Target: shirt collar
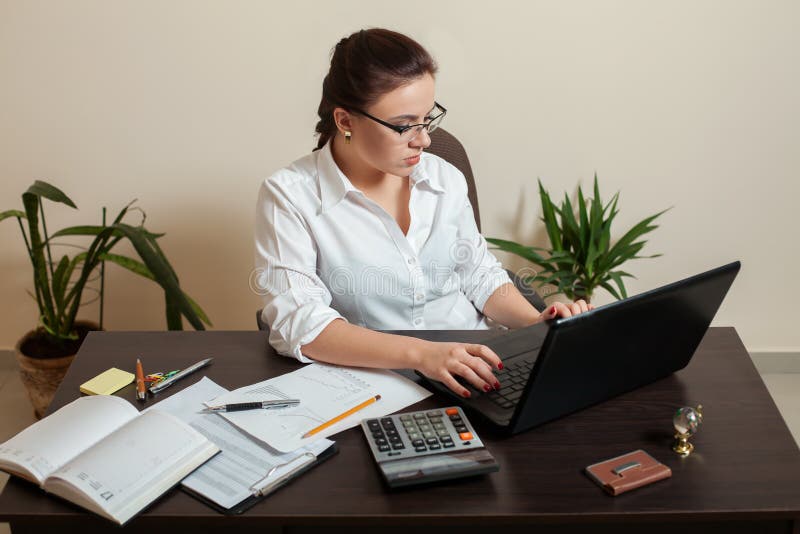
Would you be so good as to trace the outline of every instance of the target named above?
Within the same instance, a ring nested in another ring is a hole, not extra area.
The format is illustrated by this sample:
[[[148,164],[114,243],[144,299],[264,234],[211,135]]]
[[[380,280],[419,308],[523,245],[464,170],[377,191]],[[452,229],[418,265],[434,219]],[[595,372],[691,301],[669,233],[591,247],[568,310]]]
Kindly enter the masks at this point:
[[[358,191],[349,180],[341,171],[333,158],[331,150],[331,138],[319,151],[319,155],[317,159],[317,168],[320,185],[321,207],[321,211],[324,212],[337,204],[342,200],[348,191]]]
[[[319,155],[317,159],[317,168],[320,185],[321,211],[325,212],[340,202],[349,191],[360,192],[341,171],[333,158],[331,148],[332,138],[319,151]],[[413,185],[427,186],[430,190],[440,195],[446,191],[439,182],[438,176],[426,171],[421,158],[420,163],[416,165],[409,176]]]

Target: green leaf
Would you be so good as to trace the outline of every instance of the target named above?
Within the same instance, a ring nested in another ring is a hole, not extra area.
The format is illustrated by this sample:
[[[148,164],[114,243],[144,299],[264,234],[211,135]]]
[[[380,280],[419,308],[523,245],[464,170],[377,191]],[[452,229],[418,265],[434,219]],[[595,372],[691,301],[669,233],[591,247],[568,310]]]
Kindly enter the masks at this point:
[[[110,261],[128,270],[155,282],[155,277],[146,265],[130,257],[115,254],[103,253],[99,255],[100,260]],[[212,323],[200,306],[188,295],[183,293],[195,314],[207,325],[212,326]],[[179,312],[179,309],[171,304],[167,307],[168,313]],[[183,323],[179,321],[174,323],[175,325]],[[166,318],[169,326],[170,319]],[[177,328],[168,327],[172,330]]]
[[[189,302],[192,308],[197,315],[205,324],[209,326],[213,326],[213,325],[209,318],[202,308],[187,294],[185,292],[184,295]]]
[[[183,326],[179,307],[169,296],[165,294],[165,305],[166,303],[165,311],[167,323],[167,328],[172,331],[178,331],[183,330]]]
[[[617,292],[611,285],[606,282],[602,282],[601,281],[600,286],[607,290],[612,296],[618,300],[622,300],[620,296]]]
[[[85,261],[88,252],[81,252],[71,259],[63,275],[64,283],[64,291],[66,291],[67,286],[72,277],[75,269],[81,262]],[[69,307],[73,299],[80,296],[71,290],[64,299],[64,308]]]
[[[622,277],[628,273],[618,271],[613,272],[609,272],[608,275],[616,284],[623,299],[627,298],[627,294]]]
[[[22,198],[29,227],[31,258],[33,269],[35,291],[40,296],[39,305],[42,319],[42,323],[51,328],[55,326],[55,308],[50,290],[47,266],[44,254],[44,247],[39,230],[38,210],[39,206],[39,196],[31,193],[23,193]]]
[[[493,238],[485,238],[487,242],[495,246],[499,249],[516,255],[534,263],[538,264],[547,260],[536,252],[537,247],[528,247],[515,242]],[[537,249],[541,251],[545,249]]]
[[[1,221],[7,218],[14,217],[18,218],[23,219],[27,218],[25,213],[19,210],[8,210],[0,213],[0,221]]]
[[[601,224],[600,241],[599,239],[598,250],[601,256],[608,253],[611,236],[611,225],[618,212],[616,208],[618,200],[619,193],[616,193],[612,199],[603,210],[603,214],[610,209],[608,218],[603,222]]]
[[[574,215],[573,207],[566,193],[565,192],[564,200],[560,211],[561,215],[563,237],[562,242],[563,248],[567,250],[582,250],[580,246],[580,241],[577,222]]]
[[[68,280],[65,280],[64,276],[69,266],[70,261],[68,256],[64,255],[61,259],[53,275],[52,284],[53,294],[57,309],[62,309],[64,304],[65,290]]]
[[[78,208],[69,197],[56,187],[46,182],[36,180],[33,185],[29,187],[25,194],[30,194],[45,198],[58,203],[62,203],[76,209]]]
[[[635,225],[623,235],[623,237],[611,248],[610,255],[614,254],[616,249],[623,248],[642,235],[656,228],[655,226],[649,226],[653,221],[668,210],[663,210],[651,216],[646,218]]]
[[[540,199],[543,212],[542,220],[544,221],[546,230],[553,250],[562,250],[561,241],[560,230],[556,219],[554,207],[549,195],[540,180],[538,181],[539,187]]]
[[[134,200],[130,202],[125,206],[122,209],[114,220],[112,224],[116,224],[122,221],[122,220],[127,213],[130,208],[136,201],[136,199],[134,199]]]
[[[198,330],[204,330],[203,323],[195,313],[184,294],[180,288],[171,266],[159,249],[156,249],[148,238],[147,233],[140,228],[136,228],[119,222],[112,227],[123,232],[136,249],[137,253],[154,276],[156,282],[164,289],[169,308],[174,307]]]
[[[125,234],[115,227],[116,223],[109,226],[95,225],[82,225],[64,228],[50,236],[50,240],[51,240],[57,237],[70,236],[97,236],[105,231],[109,230],[111,235],[118,238],[125,237]],[[155,238],[164,237],[165,233],[155,234],[149,232],[143,228],[139,227],[129,227],[132,228],[138,228],[146,234]]]
[[[580,225],[579,232],[581,249],[585,250],[589,247],[590,233],[589,217],[588,215],[586,202],[580,185],[578,188],[578,209]]]
[[[98,256],[99,260],[112,262],[126,269],[150,280],[155,281],[155,278],[151,271],[142,263],[132,258],[126,256],[108,253],[100,253]]]

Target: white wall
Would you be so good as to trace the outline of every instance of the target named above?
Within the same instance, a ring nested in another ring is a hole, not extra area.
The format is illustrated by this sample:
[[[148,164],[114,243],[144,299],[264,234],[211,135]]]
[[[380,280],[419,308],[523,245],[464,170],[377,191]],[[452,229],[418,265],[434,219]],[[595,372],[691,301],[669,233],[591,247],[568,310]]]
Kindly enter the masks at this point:
[[[639,278],[628,285],[632,294],[738,258],[744,267],[714,324],[735,325],[749,350],[800,350],[800,329],[796,325],[798,244],[792,212],[798,197],[800,95],[800,4],[793,1],[620,1],[524,2],[406,1],[184,2],[20,1],[0,2],[0,211],[21,206],[20,194],[35,178],[52,181],[71,196],[81,211],[48,205],[49,228],[98,222],[102,204],[114,212],[135,197],[147,212],[149,229],[168,232],[161,242],[188,292],[207,310],[217,329],[252,329],[259,300],[248,288],[254,204],[259,180],[312,149],[316,109],[331,49],[340,38],[362,27],[383,26],[407,33],[429,48],[441,65],[436,96],[449,110],[445,126],[465,143],[477,176],[484,235],[532,242],[541,239],[536,177],[559,196],[598,172],[605,195],[622,190],[617,231],[662,208],[674,205],[644,251],[665,256],[627,265]],[[15,221],[0,223],[0,348],[9,347],[36,322],[36,308],[24,290],[31,287],[31,273]],[[111,266],[107,282],[106,327],[110,329],[164,329],[162,294],[155,286]],[[83,315],[96,317],[96,307],[90,304]]]

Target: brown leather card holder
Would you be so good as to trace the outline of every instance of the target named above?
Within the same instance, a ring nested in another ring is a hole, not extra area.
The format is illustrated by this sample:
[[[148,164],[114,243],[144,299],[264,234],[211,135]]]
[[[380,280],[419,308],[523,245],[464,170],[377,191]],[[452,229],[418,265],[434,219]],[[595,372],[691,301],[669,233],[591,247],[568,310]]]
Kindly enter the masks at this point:
[[[659,462],[647,453],[641,449],[591,465],[586,468],[586,474],[611,495],[617,495],[669,477],[672,473],[669,467]]]

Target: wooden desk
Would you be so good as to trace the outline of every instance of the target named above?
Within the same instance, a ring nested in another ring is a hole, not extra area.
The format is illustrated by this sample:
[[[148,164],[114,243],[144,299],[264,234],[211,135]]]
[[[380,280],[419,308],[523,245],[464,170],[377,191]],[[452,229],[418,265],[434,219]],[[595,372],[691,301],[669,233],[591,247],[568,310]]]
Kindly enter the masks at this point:
[[[688,368],[663,380],[509,439],[481,433],[501,465],[501,471],[488,476],[402,491],[389,491],[383,484],[359,428],[335,436],[341,452],[241,516],[223,516],[179,490],[173,490],[127,526],[140,532],[220,530],[299,531],[325,526],[326,530],[406,532],[409,527],[430,526],[437,532],[480,532],[499,527],[505,531],[546,532],[694,532],[797,532],[800,515],[800,452],[733,328],[711,328]],[[132,368],[136,357],[141,356],[147,370],[182,368],[208,355],[216,358],[205,374],[230,390],[298,368],[297,362],[274,355],[263,332],[102,332],[89,335],[57,393],[53,410],[78,397],[78,384],[110,367]],[[0,497],[0,520],[12,523],[12,532],[117,530],[112,524],[59,500],[20,480],[12,479]],[[608,497],[581,472],[585,465],[641,447],[672,468],[673,478],[619,497]],[[693,440],[697,451],[685,460],[671,452],[671,418],[677,406],[704,404],[705,422]],[[470,341],[485,339],[486,332],[454,332],[441,336]],[[409,409],[422,409],[446,403],[434,396]],[[131,385],[118,393],[133,402],[134,391]],[[162,399],[182,387],[177,386],[157,398]]]

